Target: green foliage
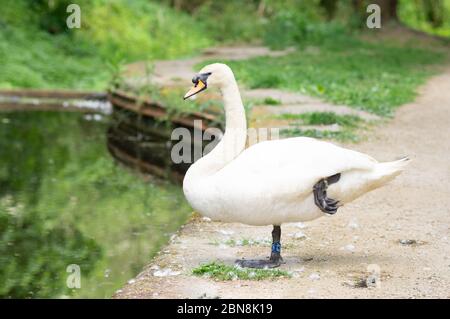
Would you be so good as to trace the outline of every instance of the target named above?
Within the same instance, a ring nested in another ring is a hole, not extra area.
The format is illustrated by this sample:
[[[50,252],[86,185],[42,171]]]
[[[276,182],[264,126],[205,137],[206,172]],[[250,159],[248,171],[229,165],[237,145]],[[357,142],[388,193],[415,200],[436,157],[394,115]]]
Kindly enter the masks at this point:
[[[10,296],[57,297],[62,294],[77,297],[89,297],[106,298],[139,272],[144,264],[152,257],[167,240],[171,233],[184,223],[190,211],[179,188],[168,183],[146,182],[115,162],[107,151],[106,140],[107,119],[99,122],[87,121],[79,114],[40,112],[0,113],[0,215],[0,296],[5,297]],[[81,288],[71,292],[66,288],[65,281],[67,277],[66,268],[70,264],[79,264],[81,268]]]
[[[68,6],[73,2],[69,0],[50,0],[52,1],[44,0],[28,0],[28,8],[34,12],[41,28],[46,31],[53,34],[62,33],[68,32],[69,30],[66,25],[66,21],[68,14],[66,11]]]
[[[194,4],[191,8],[183,1],[179,1],[183,10],[190,12],[195,19],[205,24],[210,35],[219,42],[247,42],[262,39],[264,43],[273,48],[281,48],[292,45],[296,46],[306,41],[316,41],[325,36],[332,36],[337,32],[342,31],[342,27],[334,22],[327,24],[323,23],[324,11],[320,1],[311,1],[307,2],[294,0],[280,1],[249,1],[232,0],[228,1],[205,1]]]
[[[282,11],[269,21],[267,25],[263,40],[269,46],[274,49],[278,49],[290,46],[304,47],[304,45],[321,43],[325,39],[335,38],[336,36],[340,37],[347,32],[343,25],[335,22],[330,22],[324,23],[317,19],[298,11]]]
[[[93,1],[84,0],[78,1],[82,11],[81,28],[69,30],[65,26],[65,20],[68,15],[65,11],[66,0],[52,1],[4,0],[0,14],[0,60],[2,64],[0,74],[0,87],[6,88],[17,87],[90,89],[105,89],[111,74],[109,66],[140,60],[162,58],[172,58],[194,53],[199,49],[207,46],[212,43],[202,26],[186,14],[175,12],[163,6],[143,0],[129,2],[124,0],[110,1],[97,0]]]
[[[211,1],[179,2],[180,10],[176,10],[159,1],[136,0],[130,1],[81,0],[77,2],[82,9],[82,28],[69,30],[65,26],[65,20],[68,14],[65,10],[69,0],[4,0],[0,14],[0,59],[2,66],[0,73],[0,87],[7,88],[14,87],[103,89],[111,76],[109,65],[118,65],[138,60],[150,60],[162,58],[172,58],[197,53],[199,49],[220,42],[252,41],[260,38],[268,45],[274,48],[293,46],[301,48],[319,47],[332,55],[337,47],[351,43],[351,35],[343,23],[336,22],[346,20],[351,13],[351,5],[346,2],[339,3],[332,15],[336,15],[336,20],[324,23],[324,17],[329,15],[327,1],[306,2],[293,0],[285,1]],[[440,28],[422,27],[425,18],[415,3],[410,1],[400,1],[399,14],[402,21],[428,32],[444,35],[448,33],[448,19],[444,19],[444,23]],[[285,78],[282,74],[265,72],[261,77],[255,77],[251,84],[255,87],[284,87]],[[347,55],[359,64],[359,58],[368,59],[359,54],[368,50],[351,44],[347,51],[356,50]],[[322,95],[330,95],[322,91],[327,86],[320,84],[303,89]],[[338,95],[332,101],[353,100],[360,104],[364,98]],[[340,63],[344,56],[337,54],[333,61],[326,62]],[[444,7],[448,15],[449,0],[444,0]],[[381,113],[390,106],[381,105]],[[402,51],[398,60],[405,60]]]
[[[220,42],[253,41],[258,38],[263,34],[265,19],[257,14],[257,7],[254,2],[250,1],[230,0],[228,1],[208,1],[198,8],[193,14],[197,21],[204,23],[209,34],[215,39]]]
[[[279,278],[286,278],[290,277],[289,273],[283,270],[277,269],[252,269],[226,265],[221,263],[212,262],[210,263],[204,264],[192,270],[192,273],[197,276],[202,276],[222,281],[226,281],[238,279],[245,280],[259,280]]]
[[[450,38],[450,0],[423,0],[417,1],[403,0],[399,0],[398,13],[399,19],[407,25],[411,27],[428,33]],[[437,16],[433,18],[432,12]]]
[[[322,42],[286,56],[278,57],[260,57],[242,61],[227,61],[239,80],[251,88],[270,87],[292,90],[320,97],[337,104],[343,104],[353,106],[380,115],[390,115],[395,107],[414,100],[416,87],[423,83],[427,77],[434,73],[432,66],[445,61],[445,55],[436,51],[408,46],[400,46],[383,42],[369,43],[350,35],[324,39]]]
[[[164,6],[144,0],[132,1],[120,0],[116,1],[95,1],[87,11],[83,19],[84,27],[75,33],[77,37],[89,41],[98,48],[101,55],[106,58],[115,55],[126,62],[148,59],[163,58],[173,58],[194,53],[199,49],[211,45],[212,41],[208,38],[203,26],[187,15],[180,12],[175,12]]]
[[[68,37],[63,35],[53,36],[42,31],[24,30],[7,26],[7,27],[0,29],[0,61],[2,61],[0,76],[0,87],[7,88],[18,87],[47,88],[98,89],[103,88],[107,82],[109,75],[103,62],[96,54],[95,49],[83,42],[78,42],[76,47]]]
[[[319,21],[323,15],[323,9],[320,5],[319,1],[313,0],[308,2],[295,0],[275,1],[270,0],[256,1],[229,0],[227,1],[189,1],[182,0],[174,2],[166,1],[173,3],[175,8],[187,12],[191,15],[200,23],[204,24],[211,37],[220,42],[242,42],[255,41],[261,38],[275,47],[282,42],[285,46],[294,37],[300,36],[304,33],[308,33],[308,24],[314,21]]]

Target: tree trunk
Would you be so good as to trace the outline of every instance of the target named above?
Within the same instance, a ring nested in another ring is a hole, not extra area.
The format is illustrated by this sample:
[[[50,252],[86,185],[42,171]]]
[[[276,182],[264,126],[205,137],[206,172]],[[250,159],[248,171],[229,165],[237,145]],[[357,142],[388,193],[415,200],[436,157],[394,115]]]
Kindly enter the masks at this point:
[[[369,2],[376,4],[380,6],[381,12],[382,21],[385,22],[392,21],[396,21],[398,20],[397,11],[398,4],[398,0],[373,0]]]
[[[328,20],[332,20],[334,17],[336,12],[337,6],[337,0],[320,0],[319,5],[325,10],[326,16]]]

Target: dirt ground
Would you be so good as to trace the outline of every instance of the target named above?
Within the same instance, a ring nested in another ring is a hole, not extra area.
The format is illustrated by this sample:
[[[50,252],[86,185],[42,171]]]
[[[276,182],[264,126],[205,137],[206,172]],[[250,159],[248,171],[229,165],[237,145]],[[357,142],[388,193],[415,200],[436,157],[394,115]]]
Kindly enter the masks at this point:
[[[264,245],[231,247],[223,243],[230,239],[270,239],[271,227],[254,227],[238,224],[213,223],[199,218],[193,220],[182,228],[141,273],[115,294],[115,298],[346,298],[450,298],[450,78],[450,69],[446,69],[442,74],[433,78],[420,89],[420,94],[415,102],[401,107],[393,120],[377,128],[365,142],[347,146],[359,151],[366,152],[381,161],[388,161],[407,155],[413,160],[404,173],[385,187],[372,192],[339,210],[336,215],[322,218],[305,224],[287,224],[282,226],[283,256],[286,262],[281,268],[292,272],[292,278],[258,281],[239,280],[223,282],[191,276],[192,269],[205,262],[220,261],[231,264],[238,258],[267,257],[271,247]],[[371,271],[379,272],[379,286],[367,288],[364,283]]]

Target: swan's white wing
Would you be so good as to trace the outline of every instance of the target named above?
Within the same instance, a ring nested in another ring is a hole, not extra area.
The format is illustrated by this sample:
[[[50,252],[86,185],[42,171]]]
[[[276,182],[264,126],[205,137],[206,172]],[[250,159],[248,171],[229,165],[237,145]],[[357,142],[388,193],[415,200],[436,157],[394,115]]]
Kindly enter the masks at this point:
[[[371,170],[377,162],[372,158],[365,154],[339,147],[333,144],[304,137],[298,137],[281,140],[261,142],[245,150],[235,159],[214,175],[215,182],[229,195],[233,193],[238,197],[240,193],[249,196],[253,193],[256,197],[265,196],[285,199],[293,195],[297,199],[310,194],[314,185],[321,179],[336,174],[351,170]]]

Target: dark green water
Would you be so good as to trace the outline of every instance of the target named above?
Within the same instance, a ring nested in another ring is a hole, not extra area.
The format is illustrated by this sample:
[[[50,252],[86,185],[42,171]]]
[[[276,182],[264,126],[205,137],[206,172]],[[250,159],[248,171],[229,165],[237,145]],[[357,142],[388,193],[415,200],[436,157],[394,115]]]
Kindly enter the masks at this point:
[[[98,121],[88,121],[82,114],[42,112],[19,112],[15,113],[0,113],[0,297],[89,297],[108,298],[128,280],[134,277],[179,226],[184,223],[190,211],[178,186],[163,182],[144,182],[142,178],[113,160],[106,147],[107,116]],[[69,275],[65,268],[72,264],[80,266],[80,289],[68,289],[66,282]]]

